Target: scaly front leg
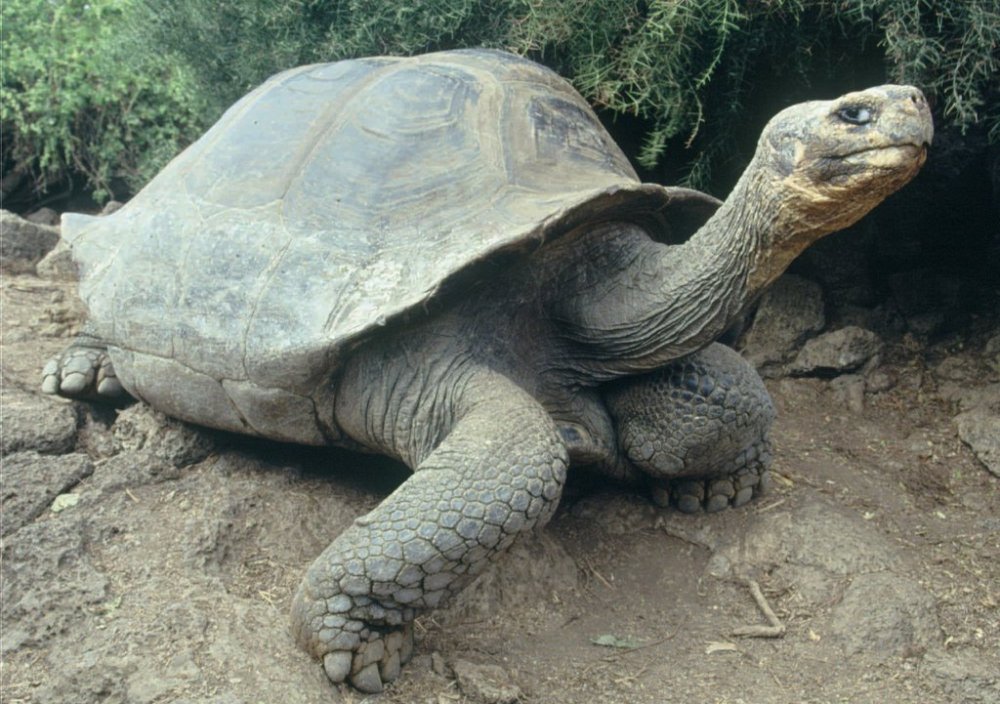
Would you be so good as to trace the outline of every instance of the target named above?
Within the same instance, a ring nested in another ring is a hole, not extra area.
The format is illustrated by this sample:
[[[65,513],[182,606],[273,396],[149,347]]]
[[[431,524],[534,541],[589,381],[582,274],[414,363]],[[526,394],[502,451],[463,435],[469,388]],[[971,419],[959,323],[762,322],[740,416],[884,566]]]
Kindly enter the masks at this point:
[[[462,589],[521,534],[547,521],[558,502],[569,459],[551,419],[537,402],[511,382],[490,372],[480,372],[464,386],[455,423],[443,441],[416,467],[415,474],[369,514],[361,518],[335,540],[310,567],[292,605],[295,632],[301,646],[322,660],[327,674],[335,683],[348,680],[361,691],[376,692],[395,677],[412,650],[410,623],[418,613],[435,608]]]

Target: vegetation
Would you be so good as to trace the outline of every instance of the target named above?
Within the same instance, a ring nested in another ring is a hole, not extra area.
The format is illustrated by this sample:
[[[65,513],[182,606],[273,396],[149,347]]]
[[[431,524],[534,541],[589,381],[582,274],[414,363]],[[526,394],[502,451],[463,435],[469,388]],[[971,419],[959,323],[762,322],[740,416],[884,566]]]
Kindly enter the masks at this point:
[[[184,61],[166,59],[153,47],[125,38],[120,30],[133,8],[129,0],[5,0],[0,5],[2,47],[0,109],[3,143],[3,192],[5,197],[28,179],[37,193],[74,175],[82,176],[99,201],[109,195],[114,181],[120,180],[126,190],[139,187],[185,144],[197,136],[209,113],[202,86],[196,83]]]
[[[640,165],[652,169],[668,155],[686,163],[681,176],[690,183],[703,184],[732,151],[735,141],[759,130],[761,119],[783,103],[887,80],[920,84],[934,101],[940,122],[960,130],[979,129],[1000,142],[1000,13],[994,0],[939,3],[919,0],[592,0],[258,0],[4,0],[3,9],[2,105],[4,174],[30,174],[39,189],[77,172],[102,194],[120,177],[132,189],[218,117],[226,106],[269,75],[291,65],[374,54],[408,54],[462,46],[500,47],[538,59],[565,75],[611,120],[620,119],[642,135],[632,151]]]

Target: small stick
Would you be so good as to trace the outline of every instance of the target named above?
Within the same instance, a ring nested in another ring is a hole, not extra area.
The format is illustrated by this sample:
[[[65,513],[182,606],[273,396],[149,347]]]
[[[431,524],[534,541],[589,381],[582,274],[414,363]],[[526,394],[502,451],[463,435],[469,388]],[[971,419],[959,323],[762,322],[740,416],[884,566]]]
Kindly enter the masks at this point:
[[[738,627],[732,631],[732,636],[760,637],[771,638],[782,637],[785,632],[785,627],[771,608],[757,581],[749,578],[746,582],[757,605],[770,624],[769,626],[753,625]]]
[[[588,566],[593,575],[607,588],[612,591],[615,591],[615,587],[599,572],[589,559],[585,558]]]

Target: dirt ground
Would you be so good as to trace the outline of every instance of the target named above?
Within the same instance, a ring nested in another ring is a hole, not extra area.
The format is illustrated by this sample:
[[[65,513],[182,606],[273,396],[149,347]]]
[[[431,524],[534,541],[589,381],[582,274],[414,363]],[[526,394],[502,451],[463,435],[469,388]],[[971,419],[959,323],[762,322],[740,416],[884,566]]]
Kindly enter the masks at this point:
[[[81,312],[71,284],[22,275],[3,279],[3,663],[1,700],[12,703],[178,702],[261,703],[361,702],[439,704],[463,702],[579,703],[1000,702],[1000,482],[959,438],[953,418],[968,404],[1000,401],[1000,360],[986,342],[998,331],[981,321],[926,345],[903,335],[888,340],[879,379],[860,400],[825,378],[784,378],[768,381],[780,413],[775,430],[775,482],[770,494],[739,510],[692,517],[657,508],[644,495],[575,475],[553,522],[493,567],[450,607],[419,619],[417,654],[398,681],[378,697],[333,687],[291,640],[287,617],[291,596],[308,563],[356,516],[370,509],[406,475],[387,462],[344,452],[303,449],[192,430],[138,407],[117,411],[45,398],[36,393],[41,365],[71,337]],[[756,583],[784,632],[767,637],[736,635],[739,628],[771,623],[751,592]]]

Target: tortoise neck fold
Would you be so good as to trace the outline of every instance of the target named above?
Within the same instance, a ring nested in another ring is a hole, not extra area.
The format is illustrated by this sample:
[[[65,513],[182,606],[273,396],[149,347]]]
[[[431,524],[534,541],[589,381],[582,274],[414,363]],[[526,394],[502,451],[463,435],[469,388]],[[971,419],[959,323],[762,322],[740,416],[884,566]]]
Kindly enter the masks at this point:
[[[650,340],[649,363],[654,367],[668,360],[699,350],[714,341],[732,325],[771,280],[763,271],[770,273],[770,263],[763,254],[768,248],[774,234],[779,210],[763,171],[750,165],[726,200],[709,220],[685,243],[660,249],[657,253],[658,269],[664,273],[658,295],[660,304],[647,319],[643,337]]]

